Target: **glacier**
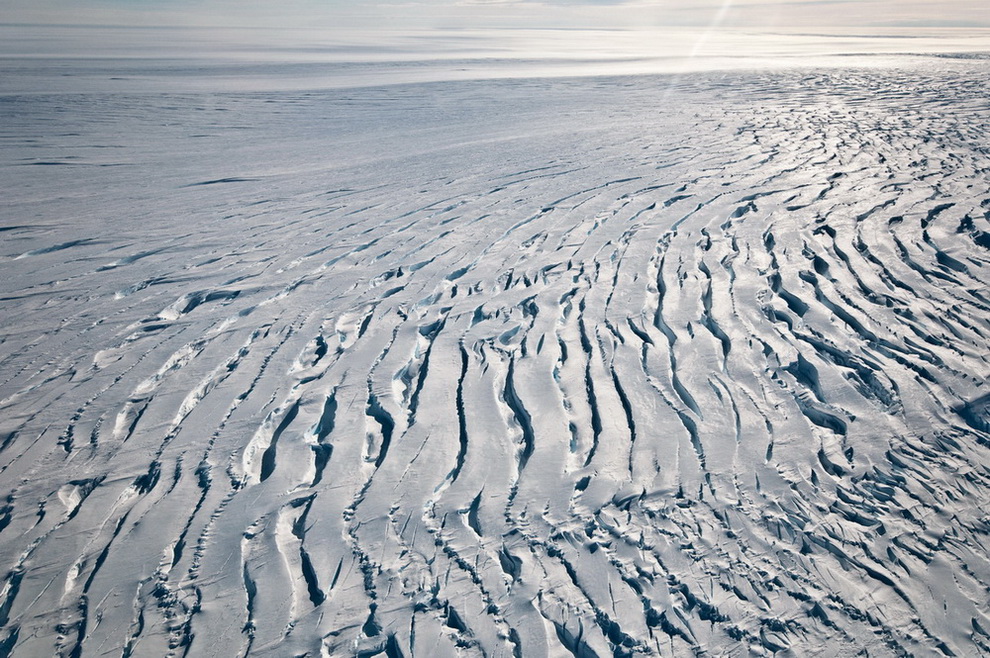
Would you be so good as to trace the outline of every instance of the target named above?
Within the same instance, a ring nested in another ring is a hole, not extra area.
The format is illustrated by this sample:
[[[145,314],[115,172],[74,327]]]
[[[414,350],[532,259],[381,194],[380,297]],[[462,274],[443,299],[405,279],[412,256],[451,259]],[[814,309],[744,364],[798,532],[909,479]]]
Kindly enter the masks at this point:
[[[990,71],[980,53],[841,58],[822,65],[558,75],[560,63],[508,63],[519,75],[482,75],[455,60],[340,64],[332,85],[315,84],[317,64],[277,63],[259,73],[246,61],[7,58],[0,88],[0,318],[0,654],[80,656],[823,656],[990,655],[990,250]]]

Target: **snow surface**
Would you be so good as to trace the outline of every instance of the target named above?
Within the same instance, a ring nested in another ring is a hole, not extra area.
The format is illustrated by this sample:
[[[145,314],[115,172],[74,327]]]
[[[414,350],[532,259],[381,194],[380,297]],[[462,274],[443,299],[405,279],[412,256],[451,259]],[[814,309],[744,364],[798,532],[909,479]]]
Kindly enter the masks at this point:
[[[185,61],[130,63],[147,74],[113,89],[114,66],[97,60],[10,59],[0,101],[0,578],[0,655],[409,656],[990,655],[990,349],[990,109],[985,58],[905,58],[903,65],[581,78],[549,77],[267,91]]]

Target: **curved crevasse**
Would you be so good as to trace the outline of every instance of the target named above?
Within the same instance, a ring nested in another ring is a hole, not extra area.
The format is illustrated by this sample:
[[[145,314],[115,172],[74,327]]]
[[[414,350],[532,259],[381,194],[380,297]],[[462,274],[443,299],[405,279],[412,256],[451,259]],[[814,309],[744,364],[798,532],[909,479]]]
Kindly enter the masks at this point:
[[[154,123],[155,96],[131,97],[117,127],[160,141],[161,152],[123,146],[135,160],[120,186],[166,164],[170,175],[151,182],[149,219],[111,184],[58,231],[44,219],[70,206],[18,200],[25,224],[5,229],[0,368],[0,628],[0,647],[17,655],[119,652],[123,655],[852,655],[974,655],[990,651],[988,521],[990,445],[988,399],[990,172],[985,71],[962,64],[942,71],[917,68],[643,78],[444,83],[282,97],[212,96],[260,139],[243,138],[190,112],[180,133]],[[87,144],[115,138],[96,118],[107,106],[84,96],[78,115]],[[192,163],[193,136],[240,149],[237,163]],[[53,186],[99,186],[105,172],[47,173]],[[18,99],[36,111],[4,131],[30,135],[47,110],[41,100]],[[264,128],[274,105],[284,111],[277,128]]]

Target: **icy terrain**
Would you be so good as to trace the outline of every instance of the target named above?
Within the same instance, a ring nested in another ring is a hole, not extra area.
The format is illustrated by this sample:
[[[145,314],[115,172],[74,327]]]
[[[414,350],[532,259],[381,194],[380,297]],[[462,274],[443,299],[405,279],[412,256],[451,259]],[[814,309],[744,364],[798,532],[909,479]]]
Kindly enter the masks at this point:
[[[642,76],[458,81],[271,92],[183,87],[208,70],[130,66],[118,92],[105,68],[97,91],[10,88],[100,70],[32,59],[10,63],[0,109],[0,656],[407,656],[990,655],[990,151],[990,79],[985,58],[906,58],[902,66]]]

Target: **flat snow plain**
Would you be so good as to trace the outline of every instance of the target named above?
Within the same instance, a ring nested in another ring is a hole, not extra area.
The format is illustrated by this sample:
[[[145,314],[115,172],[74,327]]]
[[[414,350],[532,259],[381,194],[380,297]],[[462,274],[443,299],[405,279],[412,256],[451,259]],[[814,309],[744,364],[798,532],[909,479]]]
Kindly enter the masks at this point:
[[[667,74],[456,80],[319,88],[265,71],[274,90],[239,88],[235,76],[254,76],[247,63],[11,58],[0,98],[0,656],[246,656],[868,656],[990,655],[990,108],[985,57],[909,57],[891,65]]]

